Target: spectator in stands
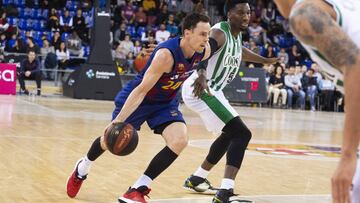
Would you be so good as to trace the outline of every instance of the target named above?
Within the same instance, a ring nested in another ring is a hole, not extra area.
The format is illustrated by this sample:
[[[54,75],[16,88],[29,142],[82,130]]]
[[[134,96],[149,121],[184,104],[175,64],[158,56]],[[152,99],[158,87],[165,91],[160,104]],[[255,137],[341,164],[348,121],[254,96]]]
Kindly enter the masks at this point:
[[[61,71],[59,75],[61,76],[60,78],[61,80],[64,75],[64,70],[65,70],[67,65],[70,58],[70,54],[66,47],[65,43],[63,42],[60,43],[60,48],[56,50],[56,54],[58,62],[58,69]]]
[[[41,72],[40,65],[41,65],[38,59],[36,59],[36,54],[33,50],[29,50],[27,58],[22,61],[21,60],[20,68],[17,73],[18,74],[18,78],[20,85],[20,93],[29,94],[29,92],[26,88],[25,83],[25,79],[35,79],[37,87],[37,95],[41,96],[41,77],[42,73]]]
[[[207,12],[205,8],[203,0],[198,0],[196,4],[195,4],[193,8],[193,12],[198,13],[206,14]]]
[[[48,29],[54,32],[55,31],[59,31],[60,29],[60,21],[56,11],[55,8],[52,8],[50,11],[47,24]]]
[[[302,65],[301,70],[301,71],[303,74],[307,72],[308,69],[306,65]]]
[[[73,23],[73,19],[70,15],[69,10],[65,9],[64,12],[64,13],[60,18],[60,28],[62,32],[70,32],[71,28],[72,30]]]
[[[55,31],[54,34],[53,39],[52,37],[51,45],[54,46],[54,47],[56,50],[60,48],[61,38],[60,33],[59,31]]]
[[[284,79],[285,81],[285,85],[287,89],[288,107],[289,108],[291,109],[293,105],[293,96],[297,96],[300,103],[300,108],[303,110],[305,107],[305,94],[303,90],[302,89],[302,85],[300,79],[295,74],[295,67],[291,65],[288,71],[288,75],[286,75]]]
[[[78,57],[83,57],[82,41],[75,30],[73,30],[71,34],[70,34],[66,40],[66,46],[71,56],[72,55]]]
[[[13,34],[11,39],[8,41],[8,45],[9,46],[5,47],[5,51],[9,52],[22,53],[26,53],[26,49],[23,43],[23,40],[15,34]]]
[[[171,37],[173,37],[177,35],[178,35],[178,26],[175,21],[175,18],[173,14],[170,14],[168,17],[166,28],[170,33]]]
[[[42,62],[41,60],[42,66],[46,69],[54,69],[57,65],[57,60],[55,52],[55,49],[52,45],[51,47],[49,42],[45,37],[43,40],[43,45],[40,49],[40,51],[42,58]],[[50,80],[53,79],[54,74],[53,73],[52,71],[47,70],[44,72],[46,76],[46,79]]]
[[[157,43],[154,37],[153,36],[149,36],[148,39],[148,41],[144,43],[146,47],[149,47],[149,45],[156,45]]]
[[[269,39],[266,39],[272,43],[273,43],[277,40],[275,40],[277,36],[284,33],[283,27],[274,20],[272,20],[266,29],[267,29],[267,38]]]
[[[31,37],[27,37],[26,40],[26,50],[27,54],[30,50],[33,50],[36,54],[40,54],[40,50],[39,46],[35,43],[33,38]]]
[[[145,43],[149,41],[149,37],[152,36],[150,37],[154,37],[154,33],[150,30],[147,30],[147,32],[143,32],[141,38],[141,42]]]
[[[182,0],[181,4],[180,5],[180,10],[181,12],[186,14],[189,13],[193,10],[194,4],[191,0]]]
[[[303,71],[302,73],[301,66],[298,64],[296,64],[295,67],[295,75],[301,80],[303,76]]]
[[[250,45],[249,49],[253,52],[260,55],[260,48],[258,47],[253,39],[250,39]],[[255,67],[262,67],[262,64],[254,63],[247,62],[247,64],[246,62],[247,66],[249,66],[253,65]]]
[[[130,24],[134,24],[135,20],[135,9],[132,3],[132,1],[128,1],[124,7],[123,6],[121,15],[122,19],[122,22],[126,22],[124,23],[128,25]]]
[[[47,0],[43,0],[39,2],[39,7],[42,9],[49,9],[50,8],[49,3],[49,1]]]
[[[261,44],[265,41],[262,39],[264,31],[262,27],[261,27],[257,21],[256,21],[252,23],[250,27],[248,27],[249,32],[250,36],[250,38],[254,40],[256,43],[257,44]]]
[[[16,34],[12,34],[11,37],[7,42],[5,46],[5,51],[10,52],[14,52],[14,48],[16,44],[17,39],[17,35]]]
[[[156,3],[156,9],[159,11],[161,11],[165,5],[167,8],[167,2],[166,4],[165,0],[157,0]]]
[[[312,63],[311,68],[312,69],[314,70],[314,75],[313,73],[314,77],[318,78],[317,79],[317,84],[319,85],[321,80],[323,79],[323,78],[319,71],[319,67],[317,63]]]
[[[124,40],[120,42],[120,46],[123,48],[125,56],[126,55],[128,55],[128,53],[133,52],[134,52],[134,44],[130,39],[130,35],[126,35]]]
[[[315,111],[315,99],[317,94],[318,88],[317,78],[312,74],[314,74],[314,70],[310,68],[302,78],[302,86],[310,100],[311,111]]]
[[[335,92],[335,84],[330,80],[325,77],[322,77],[319,83],[319,88],[321,93],[320,96],[323,106],[323,109],[319,109],[319,110],[332,111],[334,110],[334,105],[336,101]]]
[[[126,25],[125,23],[121,23],[121,24],[117,30],[115,32],[114,37],[114,41],[119,42],[124,40],[125,39],[126,31]]]
[[[280,107],[284,107],[286,106],[287,96],[287,91],[285,88],[285,83],[284,79],[283,70],[281,66],[279,65],[277,66],[276,67],[276,73],[271,75],[270,77],[269,84],[269,95],[270,97],[272,93],[273,95],[273,105],[280,106],[278,102],[279,95],[281,94],[282,100],[282,106]]]
[[[285,48],[281,48],[280,51],[281,52],[279,52],[277,57],[280,59],[280,63],[284,63],[284,64],[288,65],[289,59],[288,53],[286,52]]]
[[[143,3],[143,7],[146,12],[152,12],[156,11],[156,1],[154,0],[144,0]]]
[[[5,33],[2,33],[0,36],[0,49],[4,51],[7,43],[6,37]]]
[[[1,34],[5,33],[6,35],[8,28],[9,30],[9,24],[7,18],[7,14],[4,10],[2,14],[1,13],[0,24],[0,34]]]
[[[118,42],[116,45],[115,43],[115,50],[112,50],[112,56],[114,61],[117,61],[126,59],[125,49],[124,51],[123,46],[122,48]]]
[[[147,16],[145,12],[144,13],[144,9],[141,5],[135,15],[135,19],[137,26],[146,26],[147,22]]]
[[[274,54],[274,49],[272,45],[268,44],[264,54],[264,57],[271,58],[276,57],[275,52]]]
[[[134,46],[134,52],[133,53],[135,57],[140,53],[141,53],[142,47],[142,45],[140,41],[138,40],[136,40]]]
[[[170,35],[170,32],[166,30],[166,28],[165,24],[162,23],[160,26],[160,29],[157,31],[156,32],[155,36],[157,43],[160,43],[169,39]]]
[[[162,24],[166,24],[166,22],[168,18],[169,14],[168,12],[167,5],[164,5],[158,14],[157,13],[156,19],[156,23],[157,25]]]
[[[290,66],[294,66],[296,62],[298,62],[302,61],[302,56],[300,52],[299,53],[297,45],[293,45],[291,48],[291,49],[288,55],[289,59],[289,64]]]
[[[261,19],[265,22],[263,23],[270,24],[271,20],[275,20],[275,11],[274,4],[271,2],[269,2],[266,8],[263,8],[262,10]]]
[[[178,13],[180,4],[180,1],[178,0],[167,0],[167,3],[169,12],[174,13]]]
[[[91,0],[83,0],[79,1],[81,2],[81,7],[83,10],[84,11],[90,11],[92,9],[92,5],[93,5]]]
[[[79,37],[80,37],[82,41],[87,42],[88,42],[87,31],[85,18],[82,16],[82,12],[81,8],[78,8],[76,11],[76,16],[73,17],[73,27],[74,29],[77,33]]]

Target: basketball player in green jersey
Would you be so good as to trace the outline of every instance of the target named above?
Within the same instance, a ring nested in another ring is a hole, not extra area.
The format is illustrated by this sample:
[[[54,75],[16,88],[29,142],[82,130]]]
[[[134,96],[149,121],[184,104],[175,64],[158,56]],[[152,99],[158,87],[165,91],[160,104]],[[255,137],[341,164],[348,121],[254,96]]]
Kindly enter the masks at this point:
[[[333,75],[338,75],[339,78],[343,77],[345,84],[344,88],[345,94],[345,123],[343,133],[342,154],[337,168],[332,178],[332,192],[333,202],[338,203],[360,203],[360,162],[357,158],[356,154],[358,149],[360,138],[360,90],[359,86],[360,70],[360,25],[358,21],[360,17],[360,0],[305,0],[301,1],[291,0],[275,0],[279,10],[285,18],[289,18],[291,30],[302,43],[315,61],[326,71]],[[356,170],[356,161],[358,163]]]
[[[225,172],[220,188],[213,199],[213,203],[226,203],[236,198],[233,192],[234,184],[234,180],[242,163],[245,151],[252,135],[250,131],[240,118],[237,112],[229,103],[225,97],[222,90],[238,75],[241,60],[258,63],[271,64],[278,62],[278,58],[264,58],[254,53],[242,46],[242,39],[241,32],[246,30],[248,26],[250,17],[250,8],[247,0],[230,0],[226,2],[226,6],[228,21],[224,21],[216,24],[211,29],[209,42],[211,46],[212,55],[208,61],[204,63],[200,62],[198,71],[193,73],[184,83],[182,94],[183,100],[187,107],[199,114],[208,130],[221,135],[213,142],[206,158],[196,172],[185,181],[184,187],[198,192],[203,192],[212,188],[211,184],[206,179],[212,167],[227,153],[227,158]],[[201,84],[201,81],[209,81],[205,84]],[[205,86],[207,91],[203,91]]]

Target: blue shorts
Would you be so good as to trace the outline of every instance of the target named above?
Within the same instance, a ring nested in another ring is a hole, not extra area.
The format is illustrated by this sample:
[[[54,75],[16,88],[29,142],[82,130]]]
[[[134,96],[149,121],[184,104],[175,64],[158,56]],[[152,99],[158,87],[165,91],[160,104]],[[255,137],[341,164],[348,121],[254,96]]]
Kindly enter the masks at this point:
[[[147,102],[145,101],[140,104],[140,106],[124,121],[131,124],[135,129],[140,130],[141,125],[146,121],[149,127],[153,130],[158,134],[161,134],[161,132],[156,132],[156,128],[164,124],[168,123],[177,122],[181,122],[185,123],[182,113],[179,110],[179,103],[177,98],[167,103],[161,103]],[[127,92],[120,91],[115,99],[115,103],[116,107],[112,115],[112,120],[114,120],[119,113],[123,106],[128,96]]]

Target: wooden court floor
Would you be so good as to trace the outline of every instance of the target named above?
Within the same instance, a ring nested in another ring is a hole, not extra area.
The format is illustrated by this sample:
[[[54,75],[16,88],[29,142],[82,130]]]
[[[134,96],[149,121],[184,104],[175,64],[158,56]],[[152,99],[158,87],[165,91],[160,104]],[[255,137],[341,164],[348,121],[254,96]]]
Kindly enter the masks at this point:
[[[0,98],[0,203],[25,202],[47,203],[52,202],[61,203],[116,202],[118,196],[125,192],[145,169],[150,159],[165,146],[161,136],[153,134],[145,124],[139,133],[140,139],[137,150],[131,155],[124,157],[116,157],[107,152],[97,160],[91,169],[90,173],[76,199],[69,199],[66,194],[65,183],[78,159],[86,154],[93,140],[103,132],[111,117],[113,102],[104,101],[78,100],[56,97],[2,96]],[[257,203],[281,203],[330,202],[330,178],[338,160],[338,153],[343,123],[343,113],[316,112],[260,108],[236,107],[242,118],[253,132],[253,138],[246,153],[242,168],[236,180],[236,193]],[[150,202],[197,203],[211,202],[211,196],[194,194],[182,188],[183,181],[199,166],[206,154],[208,148],[215,136],[206,131],[199,117],[184,106],[181,106],[189,128],[189,145],[172,166],[153,182]],[[224,159],[210,173],[209,179],[215,186],[219,186],[223,173]]]

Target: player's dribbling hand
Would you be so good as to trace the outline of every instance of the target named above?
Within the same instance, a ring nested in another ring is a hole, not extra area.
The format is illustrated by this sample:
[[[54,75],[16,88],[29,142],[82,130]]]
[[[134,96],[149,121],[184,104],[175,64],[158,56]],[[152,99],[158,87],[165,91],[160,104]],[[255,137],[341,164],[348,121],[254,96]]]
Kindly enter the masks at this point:
[[[209,95],[212,96],[212,95],[209,88],[207,84],[207,80],[205,75],[201,74],[200,74],[196,80],[194,82],[192,86],[194,87],[193,91],[193,95],[194,93],[195,97],[200,98],[203,92],[206,90]]]
[[[341,158],[336,170],[331,180],[332,184],[332,191],[333,203],[351,203],[350,190],[351,190],[352,182],[353,177],[356,169],[356,154],[353,155],[355,156],[347,157],[343,157]]]
[[[117,123],[120,123],[120,121],[117,121],[116,119],[114,120],[105,127],[104,131],[104,135],[107,134],[108,130],[112,128],[111,127]]]

